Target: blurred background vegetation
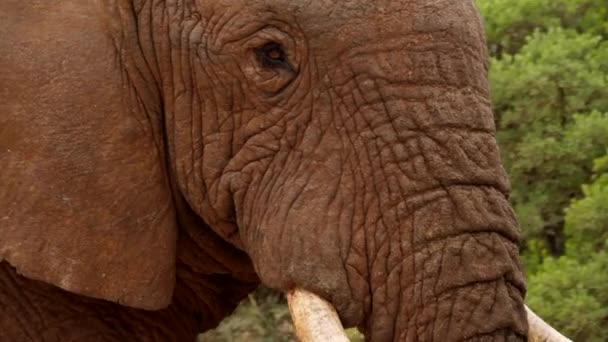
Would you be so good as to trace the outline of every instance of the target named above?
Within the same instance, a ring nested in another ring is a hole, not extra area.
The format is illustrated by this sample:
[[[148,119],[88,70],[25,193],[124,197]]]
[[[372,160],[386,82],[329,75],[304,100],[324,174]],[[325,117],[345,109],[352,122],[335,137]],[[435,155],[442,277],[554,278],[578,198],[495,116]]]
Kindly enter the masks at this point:
[[[528,281],[527,304],[548,322],[575,341],[608,341],[608,26],[608,0],[476,0],[485,24],[490,63],[489,73],[494,111],[503,161],[512,181],[511,202],[517,214],[523,233],[521,253]],[[244,301],[234,314],[215,330],[203,335],[200,340],[207,342],[240,341],[295,341],[284,299],[272,291],[261,289]],[[363,340],[355,331],[350,331],[353,341]]]

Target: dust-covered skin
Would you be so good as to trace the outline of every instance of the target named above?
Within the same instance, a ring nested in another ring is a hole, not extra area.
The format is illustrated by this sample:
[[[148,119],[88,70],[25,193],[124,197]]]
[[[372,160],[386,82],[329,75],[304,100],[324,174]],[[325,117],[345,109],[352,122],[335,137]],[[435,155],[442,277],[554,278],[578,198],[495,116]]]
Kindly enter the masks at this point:
[[[32,340],[78,338],[83,332],[115,339],[175,340],[215,325],[258,281],[280,290],[302,287],[332,301],[346,326],[358,326],[370,341],[524,340],[528,330],[523,302],[525,286],[518,255],[519,230],[506,196],[510,185],[500,162],[488,93],[486,52],[480,20],[472,0],[363,1],[289,0],[64,1],[59,5],[46,2],[7,0],[0,7],[0,50],[10,52],[0,56],[0,181],[2,185],[0,228],[0,302],[7,302]],[[99,319],[108,309],[118,313],[115,321],[52,330],[36,318],[54,314],[51,306],[30,308],[21,303],[42,290],[49,300]],[[18,334],[12,315],[0,310],[0,330]],[[17,276],[9,263],[26,277],[50,283],[74,294]],[[178,334],[146,332],[147,323]],[[159,314],[143,311],[163,308],[173,303]],[[17,291],[14,283],[27,284]]]

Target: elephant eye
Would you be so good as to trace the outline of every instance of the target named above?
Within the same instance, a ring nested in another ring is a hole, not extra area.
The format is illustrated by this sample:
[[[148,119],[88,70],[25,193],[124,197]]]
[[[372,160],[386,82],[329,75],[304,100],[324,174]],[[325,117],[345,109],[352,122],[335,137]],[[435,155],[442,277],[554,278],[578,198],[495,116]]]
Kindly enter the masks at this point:
[[[273,69],[285,69],[290,70],[292,69],[290,65],[285,52],[281,44],[275,42],[271,42],[264,45],[256,50],[257,60],[263,67]]]

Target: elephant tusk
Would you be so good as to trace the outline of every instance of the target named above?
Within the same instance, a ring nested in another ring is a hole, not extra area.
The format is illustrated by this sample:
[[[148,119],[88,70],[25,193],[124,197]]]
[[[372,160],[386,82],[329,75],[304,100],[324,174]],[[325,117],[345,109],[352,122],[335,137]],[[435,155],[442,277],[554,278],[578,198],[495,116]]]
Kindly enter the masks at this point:
[[[345,334],[344,329],[336,312],[331,304],[313,293],[300,289],[295,289],[287,292],[287,298],[290,312],[294,325],[296,334],[301,342],[317,342],[321,341],[334,342],[348,342],[349,340]]]
[[[529,342],[573,342],[561,334],[556,330],[544,321],[537,315],[526,305],[525,307],[527,314],[527,318],[529,326],[528,339]]]

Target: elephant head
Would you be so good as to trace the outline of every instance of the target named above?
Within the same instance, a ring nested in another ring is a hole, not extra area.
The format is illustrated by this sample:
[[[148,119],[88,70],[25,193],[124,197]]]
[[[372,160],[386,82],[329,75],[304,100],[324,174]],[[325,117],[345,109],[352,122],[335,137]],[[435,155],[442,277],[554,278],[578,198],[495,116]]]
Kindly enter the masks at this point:
[[[217,268],[239,280],[239,274],[255,273],[265,285],[282,290],[304,288],[332,302],[345,326],[358,326],[371,341],[506,339],[524,340],[528,330],[524,303],[525,283],[518,255],[519,229],[508,202],[509,182],[500,161],[488,92],[486,52],[480,18],[471,0],[349,1],[233,0],[100,1],[50,4],[38,0],[37,29],[7,17],[1,32],[20,37],[3,44],[1,79],[12,81],[9,87],[1,87],[0,148],[2,195],[0,255],[23,274],[81,294],[119,302],[136,308],[157,309],[169,304],[175,278],[176,239],[188,217],[222,241],[208,246],[210,259],[232,262]],[[33,5],[11,0],[3,7],[22,8]]]

